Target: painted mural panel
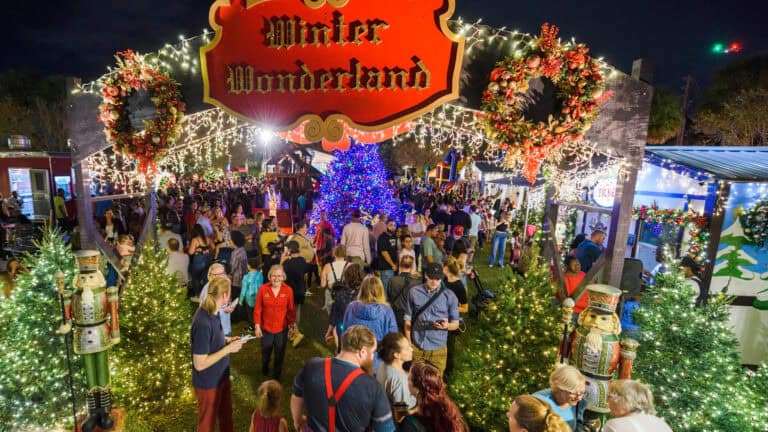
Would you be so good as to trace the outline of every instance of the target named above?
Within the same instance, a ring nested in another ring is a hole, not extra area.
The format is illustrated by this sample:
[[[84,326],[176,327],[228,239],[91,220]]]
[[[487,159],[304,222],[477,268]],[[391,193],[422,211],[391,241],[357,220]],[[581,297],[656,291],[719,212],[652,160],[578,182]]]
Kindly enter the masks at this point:
[[[727,287],[728,294],[743,297],[747,306],[732,306],[730,323],[740,342],[742,354],[742,364],[757,364],[768,360],[768,244],[760,231],[768,228],[768,203],[765,199],[768,195],[768,184],[737,183],[732,185],[721,238],[715,263],[710,291],[711,295],[718,293]]]
[[[755,305],[762,309],[768,309],[768,243],[760,231],[768,228],[768,202],[763,200],[768,188],[767,184],[737,183],[732,186],[716,260],[711,290],[718,292],[727,285],[729,294],[740,296],[756,296],[758,299]]]

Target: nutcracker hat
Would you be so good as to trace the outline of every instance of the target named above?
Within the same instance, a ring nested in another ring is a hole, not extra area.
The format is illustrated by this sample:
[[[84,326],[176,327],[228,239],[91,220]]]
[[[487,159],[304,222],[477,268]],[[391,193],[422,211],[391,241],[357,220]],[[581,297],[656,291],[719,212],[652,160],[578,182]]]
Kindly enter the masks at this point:
[[[90,273],[95,272],[99,270],[99,264],[100,252],[93,250],[84,250],[76,252],[76,258],[78,269],[80,273]]]
[[[598,284],[592,284],[587,287],[589,298],[589,309],[599,314],[614,314],[618,305],[621,294],[621,290],[610,285]]]

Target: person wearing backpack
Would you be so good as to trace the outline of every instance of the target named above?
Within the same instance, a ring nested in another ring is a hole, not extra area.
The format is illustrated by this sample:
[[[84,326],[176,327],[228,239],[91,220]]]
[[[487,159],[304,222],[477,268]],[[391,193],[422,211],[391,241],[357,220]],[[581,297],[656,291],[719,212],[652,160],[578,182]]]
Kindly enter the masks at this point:
[[[415,286],[421,283],[420,277],[414,277],[413,271],[414,263],[414,258],[405,254],[400,260],[399,267],[400,273],[389,280],[386,290],[387,300],[391,306],[395,314],[398,331],[404,334],[404,316],[406,312],[410,289]]]
[[[458,330],[459,324],[458,299],[452,291],[446,288],[442,281],[444,274],[440,263],[430,263],[425,266],[424,272],[426,283],[410,288],[407,308],[404,318],[405,335],[413,345],[414,353],[413,362],[427,362],[438,368],[441,374],[445,372],[447,361],[447,352],[448,332]]]
[[[331,262],[324,265],[321,274],[321,288],[325,289],[325,299],[323,309],[330,313],[331,307],[333,300],[332,294],[334,291],[334,287],[340,288],[342,276],[346,268],[350,264],[346,260],[346,248],[342,245],[337,245],[333,251],[334,260]]]

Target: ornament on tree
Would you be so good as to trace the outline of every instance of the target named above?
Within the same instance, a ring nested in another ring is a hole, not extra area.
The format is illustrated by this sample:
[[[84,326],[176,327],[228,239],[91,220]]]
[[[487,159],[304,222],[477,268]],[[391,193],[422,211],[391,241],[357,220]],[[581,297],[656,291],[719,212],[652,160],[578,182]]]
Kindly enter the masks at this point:
[[[768,241],[768,201],[760,201],[741,215],[739,218],[746,238],[751,242],[760,247],[765,246]]]

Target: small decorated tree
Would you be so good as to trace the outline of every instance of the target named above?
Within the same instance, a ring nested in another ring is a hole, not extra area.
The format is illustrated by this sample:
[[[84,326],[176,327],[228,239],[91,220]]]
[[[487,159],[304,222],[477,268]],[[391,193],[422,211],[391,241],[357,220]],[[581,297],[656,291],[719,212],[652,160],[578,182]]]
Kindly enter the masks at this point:
[[[759,390],[766,388],[766,371],[762,370],[751,380],[741,366],[737,339],[728,326],[729,311],[727,298],[721,296],[711,300],[708,306],[697,308],[692,307],[690,293],[686,288],[685,281],[680,274],[662,274],[657,277],[656,285],[647,292],[634,316],[641,328],[638,351],[633,377],[650,385],[654,393],[657,411],[675,431],[768,431],[768,394]]]
[[[481,312],[477,320],[469,323],[470,331],[464,335],[465,343],[456,354],[456,367],[450,381],[450,392],[474,430],[506,430],[506,421],[504,413],[516,395],[533,392],[548,387],[548,379],[557,359],[559,335],[562,330],[560,309],[551,302],[555,292],[550,271],[541,267],[532,267],[525,277],[509,271],[505,274],[506,280],[495,290],[496,300]]]
[[[155,416],[171,417],[169,411],[176,407],[181,399],[192,396],[190,390],[191,375],[189,329],[192,312],[191,307],[174,275],[166,275],[167,255],[164,250],[156,251],[153,242],[149,241],[143,245],[139,259],[133,265],[121,298],[121,343],[117,345],[113,365],[115,371],[113,382],[117,403],[126,408],[134,418],[145,419]]]
[[[65,339],[56,333],[62,318],[61,305],[54,276],[59,271],[64,272],[66,288],[72,290],[71,283],[77,271],[74,256],[69,245],[65,244],[58,229],[46,230],[37,246],[38,253],[23,258],[22,265],[30,271],[19,274],[16,286],[10,299],[0,301],[0,396],[0,425],[14,431],[23,426],[30,426],[48,428],[72,423],[72,407]],[[82,373],[80,360],[72,355],[71,361],[75,397],[79,409],[83,399],[85,380]]]
[[[393,191],[387,186],[388,174],[379,155],[379,146],[374,144],[353,144],[348,151],[334,151],[335,160],[330,164],[327,173],[320,178],[320,198],[312,213],[311,221],[319,221],[319,211],[324,210],[337,235],[341,234],[342,228],[349,218],[350,209],[359,209],[363,212],[372,216],[377,213],[384,212],[391,216],[397,214],[399,210],[399,204],[393,197]]]

